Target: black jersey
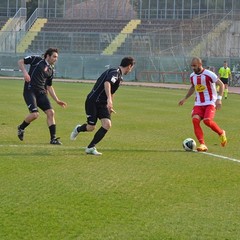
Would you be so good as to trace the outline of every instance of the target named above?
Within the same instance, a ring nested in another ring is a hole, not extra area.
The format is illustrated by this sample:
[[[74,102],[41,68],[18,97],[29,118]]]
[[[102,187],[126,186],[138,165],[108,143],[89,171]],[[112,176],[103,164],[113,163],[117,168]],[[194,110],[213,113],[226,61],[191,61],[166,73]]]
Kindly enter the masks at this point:
[[[42,58],[38,56],[29,56],[24,58],[24,64],[30,64],[29,75],[31,80],[29,81],[31,82],[25,82],[25,87],[29,89],[31,88],[31,89],[39,91],[45,91],[46,87],[46,86],[50,86],[52,85],[53,73],[53,68]]]
[[[107,96],[105,91],[104,84],[106,81],[110,83],[111,85],[111,94],[114,94],[117,90],[118,89],[121,82],[123,81],[121,69],[119,68],[111,68],[102,73],[102,74],[97,80],[93,88],[87,97],[88,99],[96,102],[105,103],[107,102]]]

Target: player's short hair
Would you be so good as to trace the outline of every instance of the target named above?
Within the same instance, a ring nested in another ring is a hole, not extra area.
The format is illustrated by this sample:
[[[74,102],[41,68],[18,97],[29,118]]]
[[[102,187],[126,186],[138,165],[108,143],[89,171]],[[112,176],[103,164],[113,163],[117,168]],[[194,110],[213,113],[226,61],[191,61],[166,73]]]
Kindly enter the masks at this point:
[[[58,53],[58,49],[56,48],[49,48],[49,50],[48,48],[44,54],[44,59],[48,58],[47,57],[47,55],[52,56],[53,53]]]
[[[202,66],[202,59],[198,57],[193,57],[192,60],[192,62],[195,61],[198,63],[200,63]]]
[[[126,67],[130,65],[133,66],[135,63],[135,61],[133,57],[124,57],[121,61],[120,67],[121,66],[122,67]]]

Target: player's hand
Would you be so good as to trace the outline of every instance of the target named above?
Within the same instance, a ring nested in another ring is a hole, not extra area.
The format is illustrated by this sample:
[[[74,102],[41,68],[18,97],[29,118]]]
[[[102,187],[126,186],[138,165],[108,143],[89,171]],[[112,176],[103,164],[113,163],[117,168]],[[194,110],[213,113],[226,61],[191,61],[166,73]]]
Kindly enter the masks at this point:
[[[111,108],[112,110],[113,104],[112,100],[108,98],[107,103],[107,107],[110,111]]]
[[[115,113],[116,115],[116,111],[114,109],[110,109],[110,113]]]
[[[31,79],[30,78],[29,74],[27,73],[24,74],[24,79],[26,82],[30,82]]]
[[[180,100],[178,104],[180,106],[184,104],[186,100],[185,98],[181,100]]]
[[[59,100],[58,99],[57,104],[58,104],[62,107],[64,108],[67,107],[67,103],[63,101]]]
[[[217,99],[215,105],[216,103],[216,110],[220,110],[222,106],[222,101],[219,99]]]
[[[113,103],[111,98],[108,98],[107,103],[107,107],[109,112],[112,113],[114,111],[113,108]]]

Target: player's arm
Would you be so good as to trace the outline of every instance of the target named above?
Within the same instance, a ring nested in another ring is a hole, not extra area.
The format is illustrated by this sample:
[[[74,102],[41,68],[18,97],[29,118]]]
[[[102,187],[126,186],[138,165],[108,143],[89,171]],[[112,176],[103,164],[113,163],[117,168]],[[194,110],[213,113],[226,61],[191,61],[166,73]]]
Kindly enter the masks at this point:
[[[180,100],[178,105],[183,105],[185,102],[195,91],[194,85],[191,85],[191,86],[186,95],[183,99]]]
[[[24,79],[26,82],[30,82],[30,80],[31,80],[29,75],[25,67],[24,60],[25,59],[20,59],[18,62],[19,69],[22,71],[24,78]]]
[[[224,85],[222,81],[218,78],[217,82],[216,80],[216,85],[219,86],[218,95],[216,102],[216,109],[220,109],[222,104],[222,98],[224,90]]]
[[[216,85],[219,86],[218,96],[221,96],[222,98],[224,90],[224,85],[222,81],[218,78],[217,82],[216,80]]]
[[[218,72],[218,78],[221,78],[221,73],[222,75],[221,71],[222,73],[222,68],[220,68]]]
[[[104,87],[107,98],[107,108],[108,108],[110,113],[114,112],[115,114],[115,111],[113,109],[113,97],[111,93],[111,83],[107,81],[104,83]]]
[[[63,101],[58,99],[58,98],[53,87],[51,86],[47,86],[47,90],[52,98],[53,98],[54,101],[57,101],[55,102],[64,108],[67,106],[67,105],[68,104]]]

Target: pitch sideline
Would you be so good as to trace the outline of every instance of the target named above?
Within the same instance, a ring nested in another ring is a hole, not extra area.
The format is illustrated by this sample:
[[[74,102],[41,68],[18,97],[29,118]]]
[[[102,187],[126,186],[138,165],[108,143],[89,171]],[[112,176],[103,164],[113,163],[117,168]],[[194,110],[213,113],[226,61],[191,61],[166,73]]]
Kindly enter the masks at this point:
[[[76,147],[66,146],[62,146],[40,145],[20,145],[14,144],[6,145],[2,144],[1,143],[0,148],[5,147],[13,147],[17,148],[18,147],[35,148],[40,148],[38,147],[46,148],[50,148],[52,149],[56,147],[56,148],[67,149],[84,149],[87,147]],[[226,160],[235,162],[240,163],[240,160],[238,159],[233,158],[224,156],[222,155],[206,152],[199,152],[195,150],[194,152],[207,155],[214,157],[219,158]]]
[[[206,152],[199,152],[196,150],[194,150],[194,152],[207,155],[212,156],[218,158],[225,159],[226,160],[240,163],[240,160],[238,159],[233,158],[224,156],[222,155],[212,153]]]

